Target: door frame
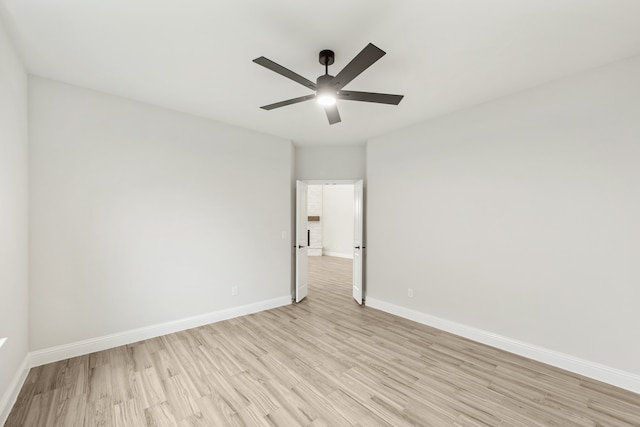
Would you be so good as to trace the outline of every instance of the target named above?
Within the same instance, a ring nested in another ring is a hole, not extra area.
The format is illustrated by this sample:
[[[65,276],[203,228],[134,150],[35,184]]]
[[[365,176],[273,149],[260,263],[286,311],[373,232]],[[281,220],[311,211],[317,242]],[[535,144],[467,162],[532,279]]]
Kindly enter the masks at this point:
[[[367,229],[366,224],[366,188],[367,190],[366,181],[363,177],[359,179],[305,179],[297,180],[305,183],[308,185],[354,185],[361,180],[363,184],[363,198],[362,213],[363,219],[362,252],[362,306],[365,305],[367,287],[366,284],[366,250],[366,241],[367,243],[366,232]],[[292,302],[295,302],[296,298],[295,289],[295,256],[294,254],[293,265],[291,293]],[[296,226],[296,214],[295,214],[297,199],[297,192],[294,190],[294,199],[292,204],[294,208],[292,230],[295,230]],[[293,248],[297,248],[297,244]],[[291,253],[295,254],[295,250]]]

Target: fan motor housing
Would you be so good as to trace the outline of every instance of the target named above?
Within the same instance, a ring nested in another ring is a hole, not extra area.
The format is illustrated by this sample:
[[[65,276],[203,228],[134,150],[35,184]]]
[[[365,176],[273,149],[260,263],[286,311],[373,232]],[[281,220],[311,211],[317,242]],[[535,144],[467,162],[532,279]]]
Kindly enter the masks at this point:
[[[330,74],[326,74],[318,77],[316,82],[318,87],[324,87],[329,86],[334,76],[328,75]]]

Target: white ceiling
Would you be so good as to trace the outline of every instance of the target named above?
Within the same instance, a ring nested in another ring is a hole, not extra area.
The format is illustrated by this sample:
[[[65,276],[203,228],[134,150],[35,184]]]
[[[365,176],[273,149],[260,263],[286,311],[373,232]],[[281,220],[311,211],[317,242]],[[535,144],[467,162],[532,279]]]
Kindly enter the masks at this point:
[[[0,0],[0,11],[13,36],[30,73],[291,139],[298,145],[357,144],[368,138],[620,59],[640,53],[640,0],[326,0],[313,2],[301,0]],[[329,73],[336,74],[370,41],[388,54],[354,80],[346,89],[402,94],[406,95],[399,107],[339,100],[342,123],[330,126],[320,106],[311,101],[266,112],[259,106],[311,93],[308,89],[252,62],[255,57],[264,56],[314,81],[324,70],[317,60],[320,49],[334,49],[337,58]]]

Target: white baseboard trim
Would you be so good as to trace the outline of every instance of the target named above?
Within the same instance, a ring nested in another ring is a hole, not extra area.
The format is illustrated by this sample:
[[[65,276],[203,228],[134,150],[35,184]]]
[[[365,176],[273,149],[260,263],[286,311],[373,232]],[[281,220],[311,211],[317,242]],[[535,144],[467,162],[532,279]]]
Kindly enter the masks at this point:
[[[627,372],[527,343],[461,324],[373,298],[367,296],[366,305],[370,307],[460,336],[550,365],[640,394],[640,375]]]
[[[347,253],[349,254],[341,253],[326,251],[326,249],[322,255],[329,256],[344,258],[353,259],[353,253]]]
[[[0,426],[4,425],[23,385],[27,377],[30,367],[30,361],[28,353],[24,359],[9,386],[0,400]]]
[[[30,366],[33,367],[95,352],[152,338],[229,319],[291,304],[291,295],[271,299],[250,304],[186,318],[104,336],[34,351],[29,354]]]

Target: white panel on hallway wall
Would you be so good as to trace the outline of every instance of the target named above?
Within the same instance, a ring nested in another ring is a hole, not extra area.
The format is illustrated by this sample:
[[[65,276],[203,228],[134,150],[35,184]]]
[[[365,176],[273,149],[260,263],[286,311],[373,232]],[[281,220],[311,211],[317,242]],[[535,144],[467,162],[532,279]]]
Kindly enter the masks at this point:
[[[636,339],[640,320],[640,272],[637,261],[640,257],[640,167],[640,56],[629,59],[371,140],[367,145],[368,215],[368,296],[374,301],[476,328],[503,337],[638,377],[640,370],[640,340]],[[414,298],[407,298],[408,287],[414,288]]]
[[[30,90],[31,179],[31,349],[38,350],[234,308],[290,295],[291,240],[281,235],[291,227],[291,167],[293,148],[289,141],[33,76]],[[238,295],[232,296],[232,286],[239,289]]]
[[[324,220],[322,210],[323,202],[322,185],[308,185],[308,197],[307,202],[308,206],[308,216],[315,216],[320,217],[320,221],[308,221],[309,239],[309,245],[308,256],[323,256],[323,247],[322,230]]]

